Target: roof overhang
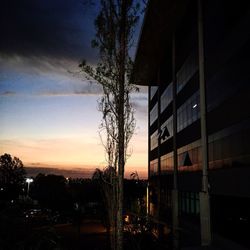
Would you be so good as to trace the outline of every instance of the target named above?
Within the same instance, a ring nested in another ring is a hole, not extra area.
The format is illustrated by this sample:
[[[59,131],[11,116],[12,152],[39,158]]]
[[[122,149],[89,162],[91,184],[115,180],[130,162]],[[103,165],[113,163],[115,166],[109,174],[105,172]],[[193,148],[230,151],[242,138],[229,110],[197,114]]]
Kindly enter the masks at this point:
[[[148,6],[146,11],[142,28],[140,36],[136,53],[134,66],[131,80],[134,84],[139,85],[144,85],[148,86],[152,85],[156,85],[157,79],[157,75],[159,67],[163,60],[164,56],[166,56],[166,49],[167,47],[171,48],[172,41],[172,37],[173,33],[180,22],[187,8],[188,4],[190,0],[149,0]]]

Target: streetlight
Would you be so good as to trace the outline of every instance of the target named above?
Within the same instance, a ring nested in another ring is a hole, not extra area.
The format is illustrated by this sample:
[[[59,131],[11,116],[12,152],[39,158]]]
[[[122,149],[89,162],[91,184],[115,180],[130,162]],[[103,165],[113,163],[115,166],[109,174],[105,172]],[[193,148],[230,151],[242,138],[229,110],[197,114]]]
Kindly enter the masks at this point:
[[[27,189],[27,197],[29,195],[29,191],[30,183],[34,182],[33,181],[33,179],[31,178],[26,178],[26,182],[28,186]]]

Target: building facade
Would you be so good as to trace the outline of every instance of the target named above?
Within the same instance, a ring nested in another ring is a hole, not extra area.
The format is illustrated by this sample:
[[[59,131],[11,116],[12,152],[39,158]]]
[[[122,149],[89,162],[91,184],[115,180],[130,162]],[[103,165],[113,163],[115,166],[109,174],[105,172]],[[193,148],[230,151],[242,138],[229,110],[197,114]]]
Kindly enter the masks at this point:
[[[180,245],[187,245],[201,244],[200,235],[202,230],[200,194],[203,190],[202,183],[204,172],[204,148],[206,146],[208,178],[207,190],[209,197],[209,215],[211,220],[212,241],[216,241],[217,236],[250,247],[249,233],[250,229],[250,53],[250,1],[237,1],[216,0],[204,1],[187,0],[183,1],[153,0],[149,3],[139,41],[134,68],[133,80],[136,84],[149,86],[148,120],[149,196],[149,213],[151,220],[158,224],[162,225],[162,234],[170,231],[165,228],[172,224],[173,210],[173,188],[178,190],[178,217],[180,232]],[[201,74],[203,74],[205,87],[205,107],[206,113],[202,117],[206,124],[205,131],[201,128]],[[207,141],[205,146],[201,135],[205,133]],[[177,165],[175,170],[174,163],[174,156],[177,160]]]

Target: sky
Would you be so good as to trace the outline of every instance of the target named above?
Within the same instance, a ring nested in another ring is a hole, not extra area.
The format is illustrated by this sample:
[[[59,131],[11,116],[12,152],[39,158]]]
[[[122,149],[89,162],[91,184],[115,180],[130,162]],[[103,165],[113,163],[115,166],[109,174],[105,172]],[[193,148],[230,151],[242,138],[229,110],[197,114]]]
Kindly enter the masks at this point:
[[[99,137],[99,125],[101,121],[101,114],[97,109],[97,101],[100,97],[102,92],[101,88],[98,84],[89,82],[79,71],[78,64],[83,58],[93,66],[98,62],[98,51],[92,49],[90,45],[95,33],[93,22],[97,13],[97,7],[90,4],[83,4],[83,0],[4,0],[1,2],[0,19],[1,24],[0,55],[0,154],[8,153],[21,159],[25,166],[36,170],[53,169],[60,169],[74,171],[85,177],[87,172],[90,177],[93,170],[98,167],[102,169],[106,166],[105,153]],[[142,178],[147,176],[147,90],[142,88],[140,93],[134,94],[132,99],[136,112],[137,127],[129,148],[133,155],[127,161],[126,176],[136,170]],[[138,24],[135,40],[137,40],[140,28]],[[136,43],[130,52],[134,54]]]

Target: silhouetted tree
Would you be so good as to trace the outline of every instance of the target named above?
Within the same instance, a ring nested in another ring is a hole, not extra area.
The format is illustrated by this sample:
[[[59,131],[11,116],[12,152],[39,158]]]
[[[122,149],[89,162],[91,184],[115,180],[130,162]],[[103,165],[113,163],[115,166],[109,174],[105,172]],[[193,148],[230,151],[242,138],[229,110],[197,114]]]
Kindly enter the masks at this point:
[[[117,196],[116,187],[114,184],[114,180],[112,179],[116,178],[116,176],[115,169],[112,167],[108,167],[103,170],[97,168],[92,176],[92,180],[97,182],[99,185],[102,195],[102,199],[104,206],[104,222],[107,229],[107,231],[110,235],[110,240],[112,249],[113,248],[115,248],[116,240],[116,235],[117,231],[116,228],[117,224],[116,223],[116,216],[113,216],[116,214],[117,208],[117,202],[116,204],[117,199],[116,194]]]
[[[124,201],[126,209],[131,212],[135,213],[139,216],[145,216],[146,210],[145,198],[146,196],[146,187],[147,185],[145,181],[139,179],[139,177],[136,177],[136,179],[129,179],[131,180],[126,179],[124,182],[124,195],[125,201]]]
[[[129,54],[129,50],[133,43],[133,32],[139,17],[140,1],[134,0],[100,0],[100,11],[95,21],[96,33],[96,39],[92,41],[92,46],[99,48],[100,60],[96,68],[91,67],[83,61],[79,66],[91,77],[102,85],[104,93],[99,103],[99,108],[103,115],[103,121],[101,124],[101,132],[105,134],[104,145],[107,155],[108,166],[111,166],[115,171],[116,178],[112,178],[112,184],[114,187],[115,193],[113,202],[117,204],[115,213],[113,217],[117,218],[117,222],[116,229],[117,233],[116,242],[112,247],[121,250],[123,247],[123,190],[124,170],[127,154],[128,144],[133,134],[135,127],[134,111],[130,101],[130,95],[132,91],[137,90],[129,81],[133,64]]]
[[[5,154],[1,156],[0,157],[0,183],[1,193],[5,194],[6,198],[8,199],[12,199],[17,197],[22,191],[22,185],[23,187],[26,172],[25,172],[22,161],[16,157],[13,157],[9,154]]]

